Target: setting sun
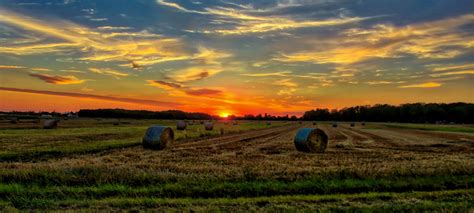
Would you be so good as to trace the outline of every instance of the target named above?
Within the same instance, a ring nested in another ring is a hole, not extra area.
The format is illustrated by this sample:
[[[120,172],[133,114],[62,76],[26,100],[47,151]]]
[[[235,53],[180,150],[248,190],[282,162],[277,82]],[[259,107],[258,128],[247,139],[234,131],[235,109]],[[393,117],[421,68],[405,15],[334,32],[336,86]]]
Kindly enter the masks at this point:
[[[218,114],[220,115],[219,116],[223,118],[227,118],[230,114],[227,112],[222,112]]]

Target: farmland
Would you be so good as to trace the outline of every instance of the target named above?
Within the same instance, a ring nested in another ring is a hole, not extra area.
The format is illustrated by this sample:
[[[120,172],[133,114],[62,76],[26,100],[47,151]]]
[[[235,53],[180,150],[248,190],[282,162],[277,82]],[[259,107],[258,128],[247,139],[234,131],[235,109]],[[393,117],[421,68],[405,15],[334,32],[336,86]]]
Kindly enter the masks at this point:
[[[141,140],[147,127],[157,124],[175,127],[176,121],[111,119],[78,119],[60,122],[58,129],[44,130],[35,122],[22,122],[15,124],[4,122],[0,124],[0,210],[68,210],[72,209],[93,210],[117,210],[124,209],[147,210],[164,210],[171,209],[201,211],[276,211],[308,209],[339,210],[369,210],[373,209],[400,210],[412,209],[445,211],[456,210],[472,211],[474,205],[474,127],[467,125],[402,124],[372,123],[350,127],[349,123],[340,123],[336,129],[326,122],[291,122],[275,121],[268,125],[263,121],[239,121],[238,125],[222,122],[217,123],[213,131],[205,131],[198,120],[186,130],[175,131],[175,141],[172,147],[161,151],[142,149]],[[297,130],[304,127],[316,127],[324,130],[329,137],[329,146],[324,154],[296,152],[293,141]]]

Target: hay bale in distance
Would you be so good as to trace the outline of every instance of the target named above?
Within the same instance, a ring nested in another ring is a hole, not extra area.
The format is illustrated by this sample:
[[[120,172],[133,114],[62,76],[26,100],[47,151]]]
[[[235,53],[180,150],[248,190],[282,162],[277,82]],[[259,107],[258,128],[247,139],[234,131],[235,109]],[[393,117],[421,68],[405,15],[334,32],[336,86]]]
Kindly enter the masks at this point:
[[[361,126],[365,126],[366,125],[364,121],[363,123],[362,121]]]
[[[350,123],[350,127],[354,127],[355,125],[355,123]]]
[[[325,150],[327,146],[328,142],[328,137],[323,130],[316,128],[301,128],[297,133],[294,140],[294,143],[297,150],[302,152],[317,153],[323,153]]]
[[[335,128],[339,126],[338,125],[337,123],[333,123],[332,126],[333,127]]]
[[[312,125],[317,125],[317,123],[315,122],[313,122]]]
[[[213,128],[214,124],[211,122],[205,122],[204,124],[205,130],[209,131],[213,130]]]
[[[18,118],[14,117],[10,118],[10,123],[13,124],[17,124],[18,122]]]
[[[187,123],[184,121],[178,121],[177,124],[177,130],[185,130],[187,126]]]
[[[42,119],[53,119],[53,116],[48,114],[43,114],[39,117]]]
[[[161,126],[155,125],[157,126],[152,126],[148,128],[146,132],[142,141],[143,147],[149,149],[158,150],[162,150],[166,148],[167,147],[171,147],[172,144],[174,139],[174,134],[173,130],[169,127]]]
[[[45,120],[43,122],[43,128],[46,129],[53,129],[57,128],[59,120],[49,119]]]
[[[220,134],[223,135],[225,134],[225,132],[224,128],[220,128]]]

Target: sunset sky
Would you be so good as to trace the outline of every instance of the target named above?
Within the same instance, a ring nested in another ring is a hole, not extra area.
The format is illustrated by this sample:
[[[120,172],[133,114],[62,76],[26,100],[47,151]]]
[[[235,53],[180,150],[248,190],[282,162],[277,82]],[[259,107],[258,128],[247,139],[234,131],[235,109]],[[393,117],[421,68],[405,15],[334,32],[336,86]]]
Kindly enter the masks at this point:
[[[158,110],[177,109],[186,111],[236,115],[266,113],[278,115],[300,115],[307,110],[317,108],[342,108],[348,106],[383,103],[396,104],[411,102],[474,102],[474,0],[455,0],[332,0],[242,1],[222,0],[216,1],[194,0],[60,0],[0,0],[0,111],[21,110],[75,111],[85,108],[116,108]]]

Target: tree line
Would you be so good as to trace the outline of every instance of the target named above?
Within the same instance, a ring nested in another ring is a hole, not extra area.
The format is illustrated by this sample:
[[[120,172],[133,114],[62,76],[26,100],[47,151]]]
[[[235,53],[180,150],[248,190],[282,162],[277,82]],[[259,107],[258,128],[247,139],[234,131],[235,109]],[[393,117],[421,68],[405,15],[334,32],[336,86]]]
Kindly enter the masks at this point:
[[[397,106],[385,104],[379,104],[371,106],[357,106],[346,108],[340,110],[316,109],[305,112],[301,119],[304,120],[340,121],[360,121],[383,122],[394,122],[427,123],[474,123],[474,103],[460,103],[418,103],[404,104]]]
[[[81,109],[78,113],[79,117],[102,118],[125,118],[148,119],[178,119],[201,120],[208,120],[213,119],[213,116],[205,113],[185,112],[178,110],[157,111],[137,110],[113,109]]]
[[[398,105],[379,104],[370,106],[357,106],[345,108],[339,110],[317,109],[306,111],[303,116],[299,118],[295,116],[275,116],[265,113],[265,114],[237,116],[230,115],[228,119],[249,120],[280,120],[335,121],[356,121],[379,122],[432,123],[474,123],[474,103],[459,103],[414,103]],[[125,118],[148,119],[174,119],[203,120],[220,119],[219,117],[204,113],[189,112],[185,112],[178,110],[156,111],[115,109],[83,109],[78,112],[79,117],[102,118]],[[19,119],[36,118],[43,114],[50,114],[56,117],[61,117],[67,114],[55,112],[0,112],[0,117],[16,117]]]

